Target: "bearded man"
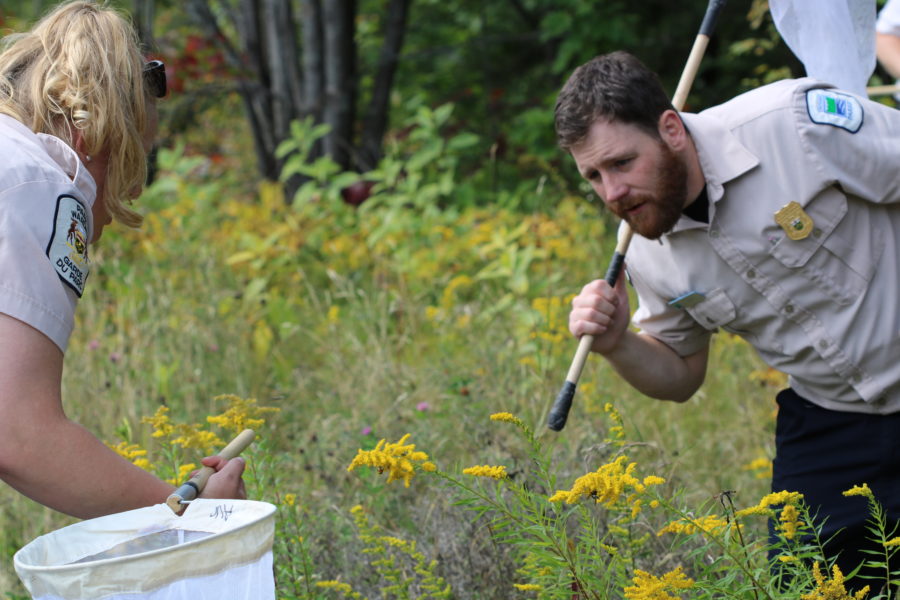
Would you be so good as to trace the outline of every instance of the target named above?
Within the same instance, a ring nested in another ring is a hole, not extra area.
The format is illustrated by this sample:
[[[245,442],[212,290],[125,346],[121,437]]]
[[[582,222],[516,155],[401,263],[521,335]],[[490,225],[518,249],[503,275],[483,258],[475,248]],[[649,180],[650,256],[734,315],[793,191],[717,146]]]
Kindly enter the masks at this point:
[[[809,78],[780,81],[749,92],[698,114],[679,113],[673,108],[656,75],[631,54],[616,52],[596,58],[575,70],[559,94],[555,114],[558,140],[606,206],[637,233],[629,248],[626,269],[640,301],[629,330],[629,300],[622,278],[613,288],[601,279],[587,284],[573,301],[569,325],[574,336],[594,335],[592,351],[600,354],[636,389],[652,398],[685,402],[705,380],[711,335],[719,329],[744,337],[770,366],[789,375],[790,388],[780,391],[772,490],[800,491],[822,530],[827,553],[847,575],[866,558],[868,510],[841,492],[866,482],[885,508],[891,526],[900,516],[900,359],[900,205],[900,112]]]

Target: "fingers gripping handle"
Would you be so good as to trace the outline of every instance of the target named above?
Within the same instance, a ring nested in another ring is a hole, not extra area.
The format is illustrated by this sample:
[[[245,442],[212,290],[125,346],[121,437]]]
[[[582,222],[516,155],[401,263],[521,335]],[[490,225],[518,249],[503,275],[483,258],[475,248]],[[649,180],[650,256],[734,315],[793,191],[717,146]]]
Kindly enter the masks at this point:
[[[208,480],[215,471],[212,467],[204,466],[192,477],[167,498],[166,503],[175,513],[180,512],[184,504],[198,497],[205,487]],[[220,451],[218,456],[229,460],[238,456],[255,438],[255,432],[250,429],[245,429]]]

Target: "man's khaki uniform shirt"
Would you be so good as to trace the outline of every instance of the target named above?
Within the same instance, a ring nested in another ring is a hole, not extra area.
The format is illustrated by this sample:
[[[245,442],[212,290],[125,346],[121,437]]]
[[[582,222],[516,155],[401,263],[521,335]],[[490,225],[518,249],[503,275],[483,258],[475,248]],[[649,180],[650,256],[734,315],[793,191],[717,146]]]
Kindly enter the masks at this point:
[[[790,375],[790,385],[808,400],[831,410],[884,414],[900,410],[900,205],[900,111],[836,90],[811,79],[781,81],[750,92],[699,114],[682,114],[697,149],[710,203],[708,225],[683,216],[671,232],[655,242],[635,235],[626,264],[640,301],[633,322],[644,332],[660,340],[684,357],[703,349],[718,328],[745,338],[769,365]],[[793,201],[791,218],[777,220],[776,213]]]
[[[91,208],[96,195],[96,184],[74,151],[59,138],[43,134],[36,134],[23,124],[6,115],[0,115],[0,248],[0,312],[24,322],[45,334],[64,352],[73,328],[76,303],[82,294],[89,271],[88,247],[93,228]]]

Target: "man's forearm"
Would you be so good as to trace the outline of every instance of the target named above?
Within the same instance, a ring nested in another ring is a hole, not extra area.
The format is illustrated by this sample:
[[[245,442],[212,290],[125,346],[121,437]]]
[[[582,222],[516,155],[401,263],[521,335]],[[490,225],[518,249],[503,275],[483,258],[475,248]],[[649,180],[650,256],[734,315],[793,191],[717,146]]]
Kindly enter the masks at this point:
[[[686,401],[697,391],[704,380],[708,355],[708,347],[687,357],[681,357],[665,344],[649,336],[627,331],[616,349],[603,355],[621,376],[639,391],[648,396],[659,399],[680,402]]]

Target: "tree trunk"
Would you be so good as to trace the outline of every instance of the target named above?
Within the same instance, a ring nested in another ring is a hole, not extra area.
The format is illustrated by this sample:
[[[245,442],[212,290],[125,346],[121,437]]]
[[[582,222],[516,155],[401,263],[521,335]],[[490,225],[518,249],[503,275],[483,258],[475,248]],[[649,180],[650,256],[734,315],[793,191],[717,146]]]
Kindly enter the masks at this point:
[[[345,170],[351,169],[355,157],[352,155],[353,143],[353,125],[355,121],[356,89],[356,61],[355,26],[356,4],[355,0],[326,0],[322,6],[325,57],[323,121],[331,126],[331,131],[324,141],[324,152]]]
[[[392,88],[394,76],[399,62],[399,57],[403,42],[409,8],[412,0],[391,0],[387,13],[384,38],[378,64],[372,95],[364,122],[360,144],[359,169],[364,172],[373,169],[381,158],[383,153],[382,142],[388,123],[390,92]]]

